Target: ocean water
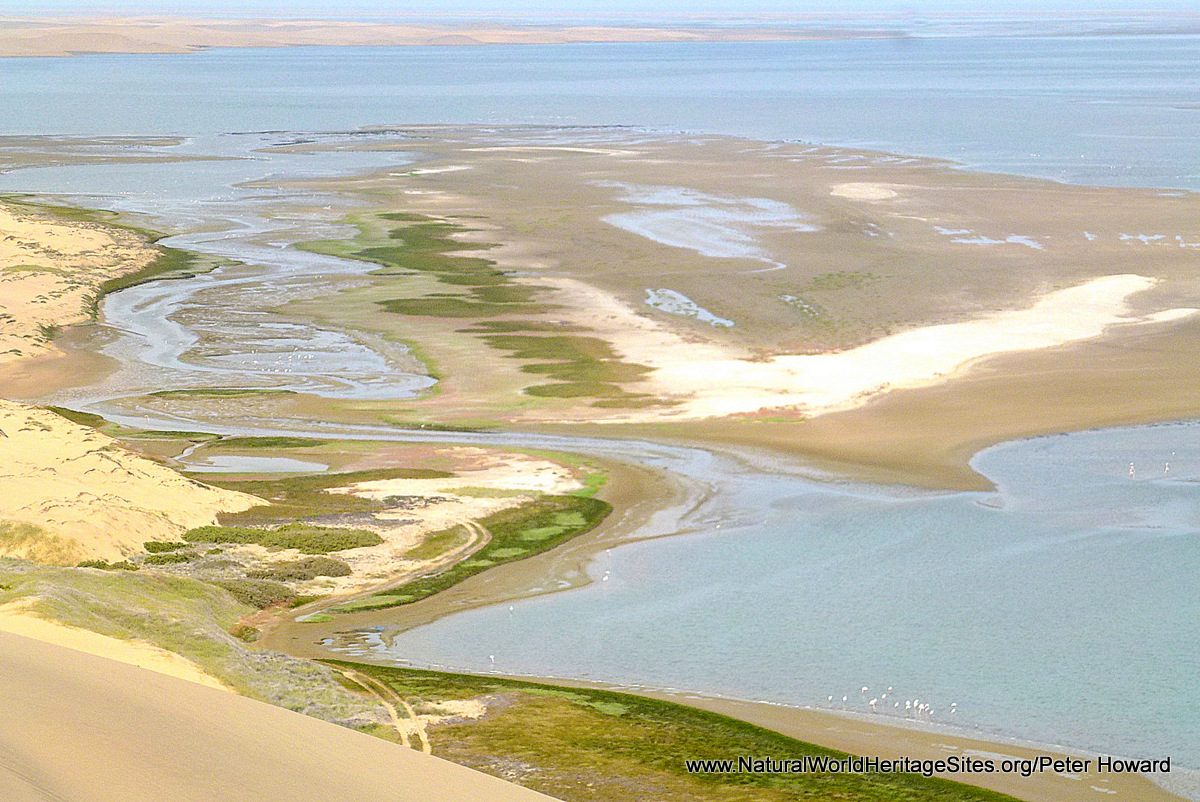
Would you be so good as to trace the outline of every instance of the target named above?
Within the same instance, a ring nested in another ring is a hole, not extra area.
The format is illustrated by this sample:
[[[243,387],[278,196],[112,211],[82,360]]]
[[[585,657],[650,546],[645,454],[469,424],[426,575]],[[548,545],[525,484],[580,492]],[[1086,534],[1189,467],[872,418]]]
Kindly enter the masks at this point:
[[[974,167],[1084,183],[1200,189],[1195,147],[1200,127],[1200,36],[1115,36],[1059,38],[954,38],[775,43],[679,43],[477,47],[218,49],[187,55],[104,55],[0,60],[0,134],[198,134],[271,130],[315,131],[419,123],[469,123],[636,126],[859,146],[953,159]]]
[[[66,59],[0,59],[0,135],[183,135],[182,152],[234,154],[236,161],[161,165],[114,164],[12,171],[0,177],[0,190],[70,193],[86,204],[148,213],[185,232],[173,243],[247,261],[184,289],[145,285],[107,299],[109,318],[130,325],[109,347],[132,368],[110,392],[200,382],[293,386],[333,396],[404,398],[422,385],[401,363],[350,332],[293,329],[267,314],[237,332],[257,346],[188,353],[198,336],[219,337],[228,320],[206,317],[204,292],[240,293],[248,309],[270,305],[276,292],[309,292],[314,275],[354,281],[352,266],[286,248],[291,241],[336,233],[337,198],[305,199],[237,185],[262,176],[333,174],[403,163],[404,154],[264,155],[254,148],[308,132],[418,123],[615,125],[857,146],[950,158],[972,167],[1085,183],[1200,189],[1200,37],[1142,37],[376,49],[216,50],[185,56],[94,56]],[[990,494],[902,493],[773,475],[714,459],[676,465],[721,491],[684,536],[635,544],[599,558],[590,588],[459,615],[402,635],[391,648],[396,659],[489,671],[491,653],[503,671],[594,678],[818,706],[846,694],[852,709],[865,710],[861,686],[932,704],[935,721],[993,734],[1155,757],[1170,754],[1181,764],[1200,768],[1200,668],[1196,635],[1200,622],[1200,427],[1182,424],[1044,438],[995,447],[975,461],[1001,488]],[[328,222],[301,230],[275,213],[299,202],[332,204]],[[0,150],[31,143],[0,139]]]

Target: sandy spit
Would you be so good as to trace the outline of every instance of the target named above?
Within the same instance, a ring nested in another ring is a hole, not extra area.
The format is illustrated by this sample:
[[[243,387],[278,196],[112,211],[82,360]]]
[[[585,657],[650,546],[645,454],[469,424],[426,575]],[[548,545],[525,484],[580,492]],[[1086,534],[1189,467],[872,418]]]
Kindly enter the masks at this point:
[[[1098,337],[1113,327],[1171,322],[1193,315],[1200,309],[1174,308],[1139,317],[1129,314],[1129,297],[1156,285],[1156,279],[1130,274],[1104,276],[1040,296],[1027,308],[989,312],[966,321],[921,327],[877,340],[856,348],[821,354],[787,354],[752,362],[721,346],[690,342],[642,316],[610,296],[576,282],[558,281],[560,288],[590,310],[588,323],[608,337],[628,360],[656,368],[650,379],[654,391],[679,403],[670,409],[627,418],[626,423],[656,418],[699,419],[786,409],[810,417],[855,408],[886,391],[930,386],[949,380],[980,360],[1007,353],[1044,349]]]

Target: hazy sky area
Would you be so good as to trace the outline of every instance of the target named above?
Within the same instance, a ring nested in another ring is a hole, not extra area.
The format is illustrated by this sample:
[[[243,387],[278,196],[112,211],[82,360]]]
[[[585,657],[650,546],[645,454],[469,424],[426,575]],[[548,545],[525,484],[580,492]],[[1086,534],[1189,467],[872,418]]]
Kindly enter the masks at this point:
[[[110,13],[125,15],[144,13],[209,16],[247,16],[344,18],[364,17],[377,19],[415,15],[427,18],[441,14],[490,16],[577,17],[639,14],[749,16],[760,14],[792,14],[816,12],[838,12],[929,13],[984,10],[990,12],[1055,10],[1085,12],[1099,12],[1131,9],[1196,10],[1195,0],[1011,0],[989,3],[984,0],[779,0],[572,0],[566,3],[541,0],[371,0],[162,0],[3,0],[0,15],[42,14],[55,15]]]

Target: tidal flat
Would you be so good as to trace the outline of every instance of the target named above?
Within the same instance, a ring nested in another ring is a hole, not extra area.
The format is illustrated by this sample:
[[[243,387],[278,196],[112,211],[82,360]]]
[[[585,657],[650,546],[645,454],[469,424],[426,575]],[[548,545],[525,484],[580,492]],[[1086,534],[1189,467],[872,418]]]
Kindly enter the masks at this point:
[[[313,145],[256,142],[292,162],[345,145],[365,172],[352,179],[262,180],[237,188],[246,195],[208,207],[216,215],[174,243],[246,260],[205,274],[192,284],[156,282],[116,293],[82,343],[108,353],[108,378],[52,397],[122,424],[260,438],[380,437],[547,445],[673,466],[678,453],[618,442],[554,440],[565,431],[691,444],[693,460],[715,459],[695,444],[749,446],[820,458],[852,475],[947,487],[988,486],[967,462],[981,446],[1016,435],[1109,422],[1136,422],[1193,414],[1184,363],[1194,288],[1194,199],[1140,191],[1086,188],[963,172],[946,163],[839,149],[783,146],[718,137],[684,138],[628,132],[423,128]],[[964,324],[983,326],[977,349],[947,370],[910,373],[868,387],[843,411],[786,395],[787,359],[840,354],[911,332]],[[614,226],[604,218],[631,204],[612,184],[687,187],[686,203],[728,206],[727,199],[772,197],[803,214],[804,227],[748,226],[724,215],[702,217],[723,238],[753,237],[755,253],[709,255]],[[1064,292],[1085,292],[1091,327],[1078,328],[1061,303],[1036,321],[1038,348],[1015,349],[991,328],[1000,315],[1028,311]],[[700,513],[654,524],[659,534],[711,535],[717,523],[735,533],[765,507],[757,496],[734,512],[702,506]],[[589,574],[601,558],[581,542],[519,563],[526,569],[570,556],[576,580],[560,586],[527,581],[522,593],[605,581]],[[318,458],[282,441],[208,450],[215,459]],[[300,623],[285,630],[299,651],[330,626],[369,626],[384,613],[365,609],[336,622]],[[486,596],[522,570],[498,565],[434,597],[449,604],[456,592]],[[734,326],[722,326],[644,304],[648,289],[673,292]],[[740,385],[710,371],[704,388],[670,372],[688,364],[744,367]],[[756,409],[713,419],[715,390],[756,400]],[[1118,404],[1097,389],[1135,369],[1148,372]],[[1045,383],[1041,366],[1078,375],[1078,382]],[[1028,388],[1057,395],[1057,404],[1042,405]],[[154,213],[169,217],[184,199],[172,198]],[[697,162],[710,167],[711,179],[691,175]],[[1086,361],[1087,348],[1110,356]]]

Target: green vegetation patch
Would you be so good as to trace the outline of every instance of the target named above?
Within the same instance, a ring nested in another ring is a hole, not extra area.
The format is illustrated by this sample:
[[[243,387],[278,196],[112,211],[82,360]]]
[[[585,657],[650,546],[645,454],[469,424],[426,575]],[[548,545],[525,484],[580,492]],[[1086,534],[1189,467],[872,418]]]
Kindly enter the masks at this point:
[[[641,398],[623,390],[618,384],[642,379],[652,368],[622,361],[607,343],[597,338],[570,335],[536,336],[517,334],[489,334],[482,337],[492,347],[510,352],[512,358],[527,360],[554,360],[535,362],[522,367],[522,372],[544,375],[560,383],[539,385],[526,388],[525,392],[530,395],[548,397]]]
[[[272,563],[246,572],[247,577],[253,579],[269,579],[283,582],[312,580],[318,577],[338,577],[351,575],[352,571],[349,565],[341,559],[325,556],[314,556],[296,560]]]
[[[171,541],[148,541],[143,544],[144,549],[151,554],[157,554],[177,551],[189,547],[188,542],[179,541],[175,542]]]
[[[277,581],[258,579],[235,579],[231,580],[222,580],[212,583],[228,592],[240,603],[256,608],[261,609],[290,600],[296,594],[286,585]]]
[[[332,608],[333,613],[402,605],[426,598],[492,566],[526,558],[547,550],[594,528],[608,515],[612,508],[607,502],[592,498],[564,495],[547,495],[518,507],[501,511],[481,519],[478,523],[492,533],[492,539],[470,559],[456,564],[436,574],[417,579],[401,586],[352,603]],[[452,529],[433,534],[431,538],[447,536]]]
[[[190,552],[172,551],[170,552],[152,554],[143,559],[143,564],[148,565],[163,565],[176,564],[190,562],[197,556],[195,552]]]
[[[336,527],[318,526],[301,523],[292,523],[273,528],[238,526],[207,526],[195,528],[183,534],[183,538],[190,543],[228,543],[257,544],[272,549],[296,549],[307,554],[322,554],[354,548],[378,545],[383,542],[382,537],[371,530]]]
[[[108,294],[153,280],[164,278],[193,278],[198,270],[209,269],[214,265],[203,260],[198,254],[173,248],[157,245],[158,256],[145,267],[137,271],[104,282],[101,286],[101,294]]]
[[[79,562],[76,567],[83,568],[92,568],[101,570],[122,571],[137,571],[139,566],[127,560],[111,563],[104,560],[94,559]]]
[[[420,469],[393,468],[352,472],[321,474],[258,480],[227,479],[223,480],[205,479],[209,484],[254,495],[270,502],[238,513],[225,513],[218,516],[219,523],[229,526],[269,524],[309,517],[335,514],[372,512],[384,509],[386,505],[382,502],[348,494],[326,491],[362,482],[398,479],[450,478],[454,474],[443,471]]]
[[[470,538],[470,533],[465,527],[457,526],[428,534],[420,544],[406,551],[404,555],[406,559],[423,561],[434,560],[459,548],[466,544]]]
[[[431,726],[429,734],[435,755],[493,774],[518,765],[524,770],[501,776],[567,802],[625,802],[630,799],[653,799],[659,802],[679,802],[703,799],[721,802],[774,802],[786,800],[839,800],[859,802],[1014,802],[1010,796],[915,774],[687,774],[684,759],[722,759],[742,756],[798,759],[807,756],[846,758],[846,754],[807,743],[735,719],[678,704],[610,691],[556,686],[543,683],[330,661],[330,665],[353,668],[382,682],[420,710],[435,709],[438,702],[482,698],[490,709],[483,719]]]
[[[92,428],[99,429],[108,425],[108,421],[100,415],[68,409],[61,407],[50,406],[45,408],[63,418],[75,423]]]
[[[274,436],[248,437],[225,437],[213,443],[208,447],[221,447],[251,449],[286,449],[315,448],[324,445],[325,441],[309,438],[282,436]]]
[[[73,565],[86,553],[76,540],[58,535],[32,523],[17,521],[0,521],[0,549],[6,554],[20,557],[39,563],[66,565]]]

